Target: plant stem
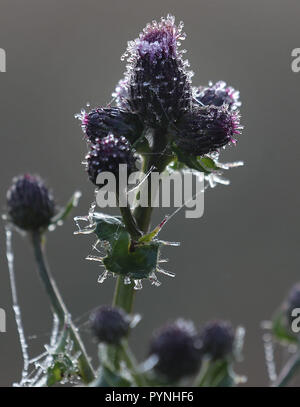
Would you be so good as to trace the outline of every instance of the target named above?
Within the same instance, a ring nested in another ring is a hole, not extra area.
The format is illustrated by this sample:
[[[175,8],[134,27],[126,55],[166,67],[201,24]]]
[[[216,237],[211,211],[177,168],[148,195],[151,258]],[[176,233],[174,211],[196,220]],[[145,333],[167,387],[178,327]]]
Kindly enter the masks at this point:
[[[133,282],[129,283],[131,284],[125,285],[123,281],[123,277],[119,276],[116,283],[113,301],[113,306],[117,306],[122,308],[129,314],[131,314],[133,310],[134,294],[135,294]]]
[[[300,367],[300,355],[299,351],[289,359],[287,363],[282,370],[276,381],[274,382],[273,387],[284,387],[292,378],[299,369]]]
[[[132,214],[131,210],[128,206],[126,207],[119,207],[126,229],[134,241],[138,240],[142,235],[142,233],[139,229],[136,221]]]
[[[32,232],[31,237],[35,257],[38,267],[39,274],[43,283],[51,304],[52,310],[58,317],[61,325],[67,324],[69,328],[71,338],[73,342],[75,352],[80,352],[80,355],[78,359],[80,373],[84,382],[88,383],[94,380],[95,376],[93,369],[91,365],[85,349],[80,337],[77,329],[71,321],[71,317],[64,303],[46,262],[45,256],[42,243],[43,235],[39,232]]]
[[[151,187],[151,177],[148,177],[148,207],[143,207],[139,206],[135,209],[133,217],[130,208],[120,208],[123,219],[128,231],[133,239],[134,240],[140,237],[140,231],[147,233],[150,226],[152,210],[151,203],[152,188]],[[170,161],[171,156],[166,153],[167,145],[167,138],[165,132],[159,132],[159,134],[153,134],[153,146],[151,155],[144,157],[143,173],[148,173],[151,168],[159,172],[162,172]],[[123,281],[123,277],[119,276],[117,280],[114,294],[113,305],[121,307],[128,313],[132,313],[135,292],[133,283],[125,285]]]
[[[137,365],[137,363],[134,356],[131,351],[128,345],[128,343],[126,339],[125,340],[123,339],[120,344],[122,352],[123,357],[129,369],[130,369],[133,376],[138,387],[142,387],[146,385],[146,383],[142,374],[138,372]]]
[[[147,174],[150,170],[152,171],[156,171],[160,173],[165,169],[167,165],[172,159],[172,155],[168,153],[167,144],[167,138],[165,133],[161,132],[153,134],[153,145],[152,154],[144,160],[144,164],[143,172]],[[148,178],[148,207],[143,207],[139,206],[135,209],[134,213],[137,223],[139,227],[144,233],[148,232],[151,222],[151,217],[153,209],[151,204],[153,198],[152,193],[157,193],[157,191],[152,191],[151,178],[151,174]]]
[[[144,207],[138,206],[135,210],[133,215],[129,207],[120,207],[120,211],[125,225],[133,241],[141,237],[142,233],[147,233],[150,226],[151,216],[153,208],[151,206],[151,196],[152,192],[151,183],[151,177],[148,177],[148,206]],[[159,134],[153,134],[153,146],[151,155],[144,157],[143,173],[147,174],[152,169],[161,172],[163,171],[170,160],[170,156],[164,154],[167,147],[167,138],[164,132]],[[124,283],[124,278],[119,276],[116,283],[113,301],[113,305],[124,309],[128,314],[132,314],[135,294],[134,285],[132,282],[126,286]],[[132,359],[128,354],[128,347],[124,348],[124,344],[120,350],[121,351],[116,351],[114,357],[114,361],[116,364],[121,356],[125,359],[127,363],[131,363]]]

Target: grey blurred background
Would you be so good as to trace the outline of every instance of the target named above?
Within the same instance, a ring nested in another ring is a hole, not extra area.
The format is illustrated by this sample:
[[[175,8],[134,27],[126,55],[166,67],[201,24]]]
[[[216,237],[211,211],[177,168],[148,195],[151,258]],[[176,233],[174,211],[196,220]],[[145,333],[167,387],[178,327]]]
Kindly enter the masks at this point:
[[[73,115],[89,102],[92,106],[106,104],[125,69],[119,58],[125,49],[127,41],[135,38],[146,23],[170,12],[185,23],[187,56],[195,73],[194,85],[222,79],[240,90],[242,99],[242,121],[245,128],[236,148],[228,148],[223,154],[223,160],[245,160],[245,167],[230,171],[231,186],[207,191],[205,198],[205,213],[203,219],[185,220],[183,211],[173,218],[162,233],[162,238],[183,242],[180,248],[169,248],[164,253],[171,259],[167,268],[177,273],[176,279],[162,277],[163,285],[156,289],[146,282],[142,291],[137,293],[136,308],[144,317],[132,336],[132,345],[141,359],[146,355],[150,335],[154,328],[179,316],[193,319],[199,325],[212,318],[224,318],[245,326],[247,331],[243,363],[237,365],[237,371],[248,376],[248,385],[257,386],[268,385],[265,365],[260,321],[270,317],[292,284],[299,279],[299,146],[299,92],[300,74],[291,72],[291,50],[299,46],[299,21],[300,5],[298,1],[259,0],[245,1],[223,0],[150,1],[40,0],[0,0],[0,47],[7,51],[7,73],[0,73],[1,189],[1,205],[4,212],[6,191],[14,175],[27,171],[40,173],[54,190],[58,203],[63,204],[77,188],[84,194],[73,216],[86,214],[94,193],[81,163],[86,150],[79,124]],[[73,236],[75,223],[70,219],[64,226],[48,236],[48,256],[53,273],[75,320],[78,318],[88,348],[94,356],[97,348],[86,329],[88,311],[100,304],[111,302],[114,280],[108,280],[102,285],[97,284],[98,266],[83,259],[91,252],[92,236]],[[40,352],[50,330],[51,321],[48,304],[36,275],[30,247],[26,240],[15,234],[13,243],[16,255],[16,272],[25,328],[32,356]],[[6,386],[20,379],[21,356],[11,304],[11,296],[5,254],[4,229],[1,225],[0,306],[7,312],[7,333],[0,333],[0,386]],[[155,215],[155,221],[160,220],[164,210]]]

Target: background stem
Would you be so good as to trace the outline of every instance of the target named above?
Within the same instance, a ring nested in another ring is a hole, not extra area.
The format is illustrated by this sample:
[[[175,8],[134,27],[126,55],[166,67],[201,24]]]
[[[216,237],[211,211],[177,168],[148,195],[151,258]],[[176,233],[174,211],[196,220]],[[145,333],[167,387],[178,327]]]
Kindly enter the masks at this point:
[[[300,355],[298,351],[297,353],[290,358],[287,363],[282,370],[280,374],[277,379],[273,385],[273,387],[282,387],[287,385],[287,384],[293,377],[300,367]]]
[[[69,329],[70,337],[73,342],[75,352],[80,352],[80,355],[78,359],[80,373],[84,382],[88,383],[94,380],[95,376],[94,372],[87,355],[77,329],[72,322],[70,314],[69,314],[60,294],[55,282],[51,275],[50,271],[47,265],[42,244],[43,235],[39,232],[32,232],[31,239],[33,246],[35,258],[38,266],[38,271],[50,301],[52,309],[59,319],[61,325],[67,324]]]
[[[144,379],[143,375],[138,372],[137,363],[134,356],[131,351],[128,345],[127,339],[123,339],[121,342],[120,346],[123,352],[123,357],[128,367],[129,367],[138,387],[142,387],[147,385]]]

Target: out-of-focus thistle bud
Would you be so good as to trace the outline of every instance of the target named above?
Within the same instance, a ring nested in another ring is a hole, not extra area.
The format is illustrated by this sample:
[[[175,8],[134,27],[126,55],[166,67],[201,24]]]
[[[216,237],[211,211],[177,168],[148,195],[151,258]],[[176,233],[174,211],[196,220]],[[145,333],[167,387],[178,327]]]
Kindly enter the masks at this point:
[[[171,131],[176,145],[184,152],[196,156],[201,156],[217,150],[230,142],[235,143],[237,136],[241,134],[240,117],[237,111],[231,112],[226,105],[219,107],[212,106],[200,107],[196,107],[190,112],[181,117]]]
[[[143,129],[143,125],[136,114],[117,108],[111,107],[113,108],[97,108],[88,113],[84,114],[82,118],[82,126],[88,141],[92,143],[96,143],[98,139],[106,137],[109,133],[113,133],[117,137],[125,136],[132,144],[141,136]]]
[[[119,173],[119,164],[127,164],[127,171],[128,177],[132,172],[136,171],[136,158],[133,150],[128,140],[124,137],[115,137],[112,133],[107,136],[100,139],[94,144],[92,144],[89,152],[86,157],[87,163],[87,171],[91,182],[97,185],[97,177],[100,172],[112,172],[117,178]]]
[[[286,310],[286,315],[290,325],[295,317],[292,316],[292,312],[295,308],[299,308],[300,310],[300,283],[296,283],[291,289],[288,295],[285,306]]]
[[[210,82],[208,87],[201,86],[194,89],[194,96],[197,101],[202,105],[208,106],[213,105],[219,107],[225,104],[228,106],[229,110],[235,110],[242,105],[239,99],[239,92],[232,87],[225,84],[227,83],[223,81],[219,81],[214,84]]]
[[[200,338],[202,342],[202,352],[209,355],[213,360],[222,359],[228,356],[232,353],[235,335],[234,330],[230,322],[224,321],[214,321],[206,324],[203,329],[201,335],[200,333]]]
[[[193,73],[187,70],[188,62],[183,60],[182,56],[184,51],[178,49],[181,40],[186,36],[182,33],[183,23],[176,26],[174,17],[169,15],[158,22],[154,21],[145,28],[138,38],[128,43],[128,47],[124,57],[128,57],[128,65],[125,80],[122,84],[122,93],[119,89],[119,103],[122,103],[123,98],[122,94],[126,95],[125,98],[125,103],[130,105],[131,110],[137,113],[143,122],[150,127],[155,127],[166,128],[170,121],[174,120],[180,116],[184,112],[190,108],[192,97],[191,78]]]
[[[117,345],[128,334],[130,326],[131,319],[122,309],[114,307],[106,306],[100,306],[91,316],[91,325],[92,331],[95,336],[99,342],[104,342],[104,343]]]
[[[49,226],[51,219],[55,212],[55,204],[52,196],[40,177],[27,174],[13,178],[12,184],[7,193],[7,205],[9,218],[11,222],[21,229],[28,231],[35,231],[44,229]]]
[[[192,322],[179,319],[173,323],[162,328],[154,334],[150,346],[150,355],[155,355],[158,359],[157,363],[155,367],[156,372],[172,382],[191,375],[196,374],[200,367],[201,361],[200,346],[200,342],[197,336],[195,328]]]

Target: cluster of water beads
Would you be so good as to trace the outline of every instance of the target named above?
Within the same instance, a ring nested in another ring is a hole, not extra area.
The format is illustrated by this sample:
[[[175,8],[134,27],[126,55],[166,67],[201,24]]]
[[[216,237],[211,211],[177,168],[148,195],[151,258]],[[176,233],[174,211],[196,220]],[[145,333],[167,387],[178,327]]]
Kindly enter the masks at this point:
[[[142,283],[142,279],[135,279],[131,279],[128,275],[125,275],[123,281],[125,285],[129,285],[133,282],[131,281],[133,280],[134,284],[134,289],[136,290],[140,290],[143,288]],[[118,278],[117,274],[104,270],[99,276],[97,282],[101,284],[109,277],[111,276],[114,278]],[[161,285],[161,283],[158,279],[155,273],[155,272],[151,272],[148,277],[148,279],[151,283],[152,285],[157,286],[157,287]],[[102,263],[99,265],[103,267],[104,267],[103,262],[103,258],[98,256],[90,255],[86,256],[86,260],[94,261]],[[175,273],[168,271],[164,270],[158,266],[156,269],[156,272],[169,276],[170,277],[175,277]],[[159,260],[158,263],[165,263],[167,259],[162,259],[164,260]]]
[[[60,384],[70,384],[75,385],[80,383],[80,378],[78,374],[78,359],[80,356],[81,352],[74,352],[74,344],[68,335],[63,351],[57,353],[56,349],[59,344],[60,340],[59,336],[57,336],[56,340],[52,342],[52,346],[50,340],[50,345],[45,345],[46,352],[35,358],[31,360],[34,363],[36,371],[35,378],[35,387],[44,386],[46,383],[49,371],[54,368],[56,363],[58,363],[64,367],[63,376],[60,381]],[[40,378],[40,380],[36,379]]]
[[[212,159],[217,167],[221,170],[217,170],[208,174],[204,177],[207,184],[205,188],[205,189],[209,186],[210,188],[214,188],[219,184],[225,185],[229,185],[230,184],[230,180],[229,180],[222,175],[222,170],[228,170],[232,168],[236,168],[244,165],[244,161],[239,161],[223,163],[219,162],[219,152],[213,152],[215,153],[208,154],[208,157]],[[225,149],[225,146],[222,148]]]

